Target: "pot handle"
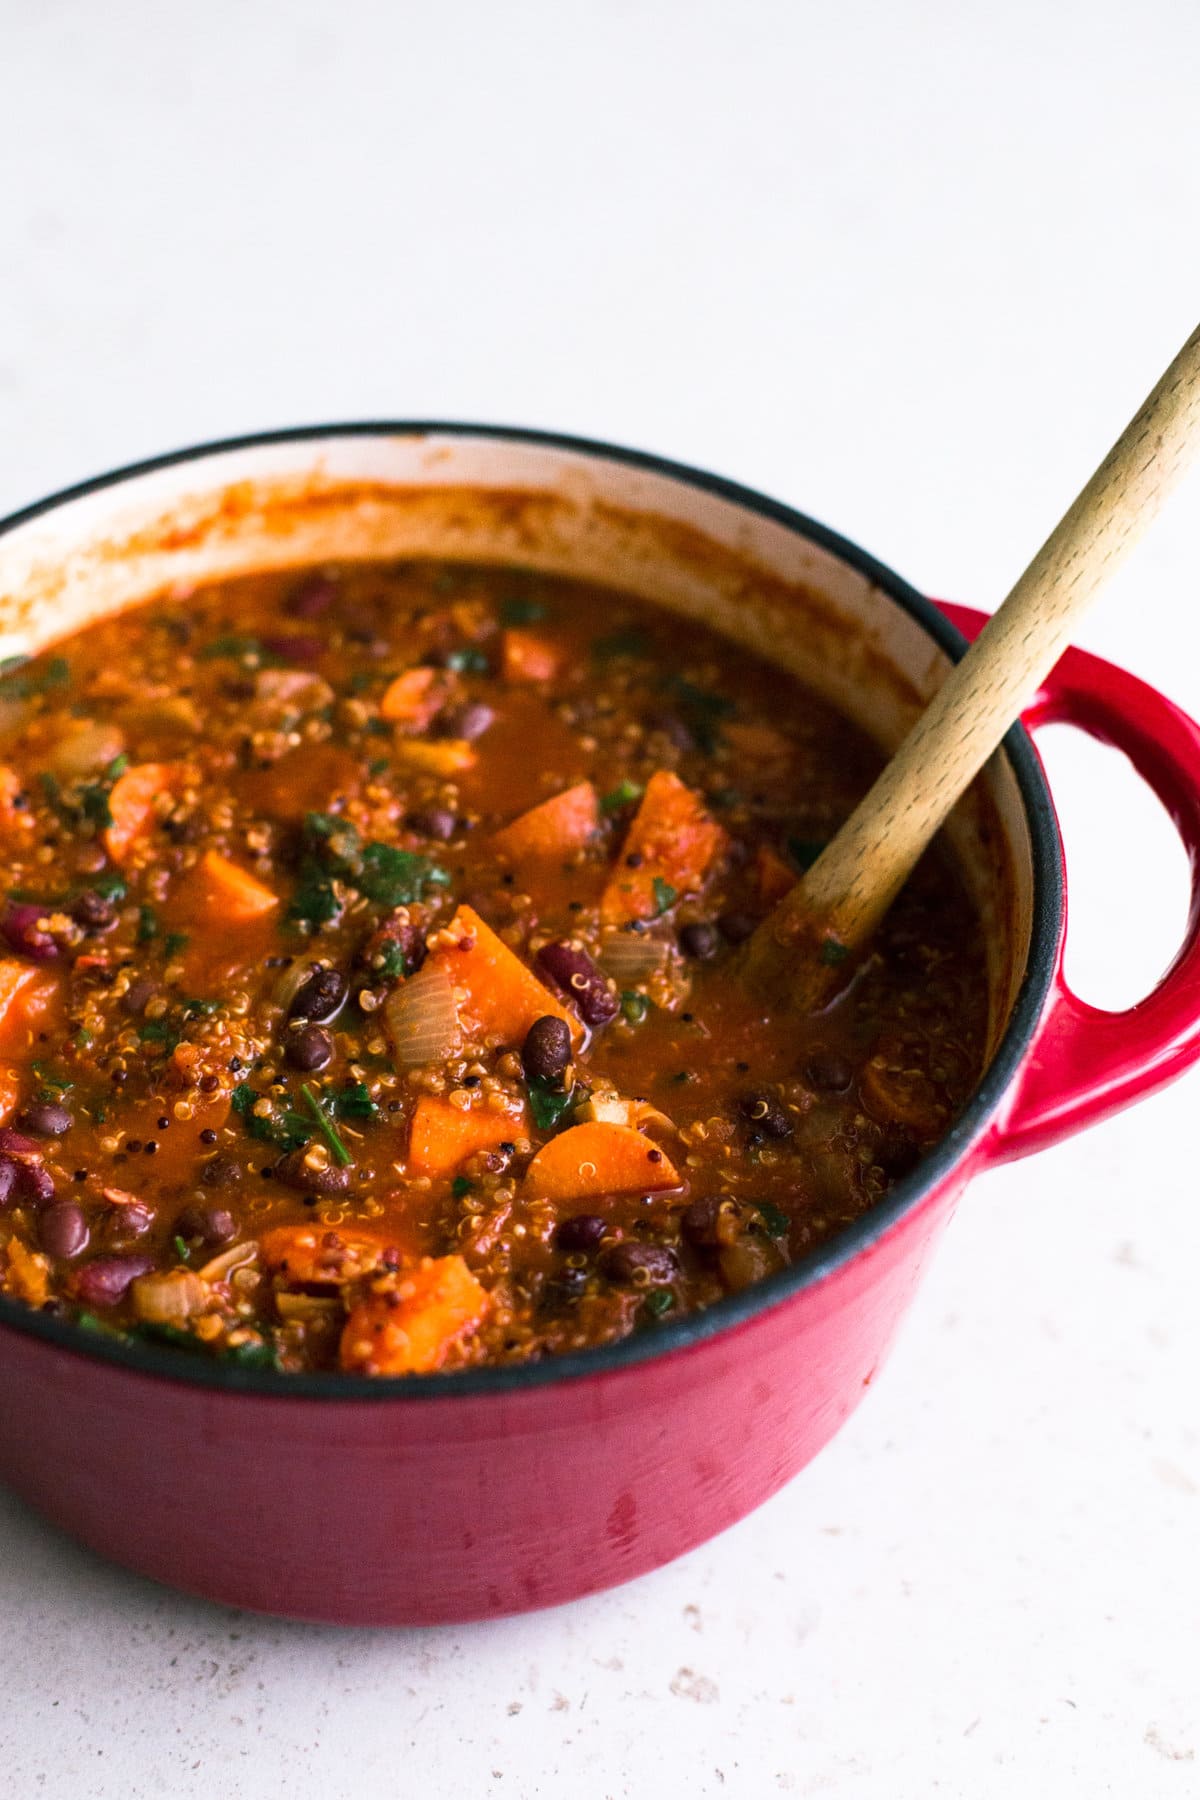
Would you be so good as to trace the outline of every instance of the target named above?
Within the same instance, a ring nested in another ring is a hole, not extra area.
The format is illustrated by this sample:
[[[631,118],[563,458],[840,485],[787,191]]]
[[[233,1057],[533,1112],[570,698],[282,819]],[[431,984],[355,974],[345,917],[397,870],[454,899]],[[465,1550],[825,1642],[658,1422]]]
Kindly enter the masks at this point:
[[[1184,943],[1159,983],[1145,999],[1120,1013],[1098,1008],[1076,997],[1065,980],[1060,949],[1049,998],[1028,1057],[982,1150],[988,1162],[1004,1162],[1050,1145],[1172,1080],[1200,1058],[1200,727],[1177,706],[1135,676],[1088,652],[1070,647],[1051,672],[1021,720],[1028,729],[1062,721],[1123,752],[1164,805],[1186,846],[1192,871],[1191,901]],[[969,639],[978,635],[988,616],[975,609],[939,603],[940,609]]]

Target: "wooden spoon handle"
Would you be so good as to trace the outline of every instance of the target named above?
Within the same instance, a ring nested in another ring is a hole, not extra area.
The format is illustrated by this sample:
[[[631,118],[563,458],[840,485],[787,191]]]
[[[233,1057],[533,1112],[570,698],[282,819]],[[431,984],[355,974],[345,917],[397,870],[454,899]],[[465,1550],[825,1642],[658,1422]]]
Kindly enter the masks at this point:
[[[759,990],[810,1008],[829,985],[829,969],[869,937],[949,813],[1062,653],[1084,608],[1148,525],[1200,443],[1200,333],[1197,328],[960,663],[955,666],[872,788],[805,877],[758,929],[746,950],[745,975]]]

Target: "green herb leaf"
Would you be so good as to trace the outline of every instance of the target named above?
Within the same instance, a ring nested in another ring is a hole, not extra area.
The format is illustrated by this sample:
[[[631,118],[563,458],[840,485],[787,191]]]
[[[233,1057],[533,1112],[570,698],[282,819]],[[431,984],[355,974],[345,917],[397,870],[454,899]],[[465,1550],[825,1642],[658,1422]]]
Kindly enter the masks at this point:
[[[63,814],[65,806],[61,785],[56,776],[51,771],[41,771],[38,776],[38,780],[48,803],[59,815]]]
[[[409,904],[421,899],[428,888],[448,886],[452,879],[449,873],[425,856],[378,843],[369,843],[363,850],[361,872],[354,883],[367,898],[390,907]]]
[[[163,946],[165,959],[170,962],[186,948],[190,940],[187,933],[172,932],[166,935]]]
[[[198,652],[202,660],[209,660],[228,657],[241,660],[250,657],[262,659],[264,652],[264,647],[260,639],[254,636],[227,634],[215,639]]]
[[[756,1210],[762,1223],[769,1235],[775,1238],[784,1238],[788,1235],[790,1224],[788,1216],[778,1208],[769,1202],[755,1202]]]
[[[190,1260],[190,1248],[184,1238],[180,1235],[176,1234],[172,1240],[178,1257],[182,1261],[186,1263]]]
[[[244,1343],[236,1346],[227,1346],[221,1353],[221,1361],[237,1366],[249,1369],[279,1371],[280,1365],[278,1354],[274,1346],[266,1343]]]
[[[126,752],[121,752],[111,760],[105,771],[106,778],[114,783],[129,766],[130,758]]]
[[[15,654],[0,659],[0,681],[28,665],[30,659],[27,654]]]
[[[624,991],[620,996],[622,1014],[629,1023],[637,1025],[644,1021],[650,1011],[651,1003],[647,997],[635,991]]]
[[[373,975],[385,981],[395,981],[403,977],[407,972],[407,962],[401,945],[396,939],[388,939],[372,971]]]
[[[557,1129],[564,1115],[574,1103],[573,1092],[560,1092],[537,1078],[528,1083],[530,1107],[534,1122],[539,1130],[551,1132]]]
[[[79,805],[83,816],[102,831],[114,822],[109,803],[110,786],[99,783],[89,783],[81,786],[78,793]]]
[[[378,757],[370,760],[368,764],[368,773],[373,778],[377,778],[387,772],[390,767],[390,759],[386,757]]]
[[[212,1016],[220,1010],[222,1003],[219,999],[186,998],[182,1003],[186,1016]]]
[[[124,900],[127,894],[127,885],[122,876],[115,872],[100,873],[86,884],[105,899],[116,902]]]
[[[451,1186],[453,1198],[462,1199],[473,1191],[473,1183],[467,1178],[461,1175],[454,1177]]]
[[[506,626],[521,626],[541,622],[546,617],[546,606],[539,601],[528,597],[514,597],[504,602],[501,608],[501,621]]]
[[[204,1345],[192,1333],[168,1324],[149,1321],[140,1321],[129,1327],[129,1335],[138,1339],[167,1346],[193,1354],[204,1354]]]
[[[627,805],[639,800],[644,790],[642,785],[628,778],[624,778],[618,785],[601,797],[600,804],[601,811],[606,815],[610,815],[620,810]]]
[[[840,966],[849,956],[849,948],[834,938],[826,938],[822,944],[819,959],[822,965],[832,967]]]
[[[138,1035],[143,1042],[161,1045],[166,1050],[172,1050],[179,1044],[181,1035],[178,1029],[165,1018],[154,1020],[145,1020],[138,1028]]]
[[[678,898],[678,892],[675,888],[660,877],[655,876],[652,884],[655,903],[657,910],[657,916],[661,916],[674,905]]]
[[[657,1288],[647,1294],[643,1304],[646,1312],[655,1318],[661,1317],[673,1309],[675,1302],[675,1296],[669,1288]]]
[[[475,646],[467,646],[450,651],[445,658],[446,667],[458,673],[478,674],[485,675],[490,672],[490,665],[486,654]]]
[[[348,1083],[332,1097],[333,1110],[338,1118],[353,1120],[369,1120],[378,1116],[380,1111],[378,1104],[372,1099],[368,1087],[362,1081]]]
[[[262,1097],[248,1082],[243,1082],[234,1087],[231,1097],[231,1105],[249,1135],[258,1141],[270,1143],[286,1153],[301,1148],[311,1141],[314,1134],[311,1124],[299,1114],[285,1108],[266,1116],[257,1115],[253,1109]]]
[[[348,1167],[354,1160],[311,1087],[306,1083],[301,1085],[301,1093],[312,1114],[321,1134],[325,1139],[339,1167]]]
[[[136,940],[140,945],[150,942],[157,936],[159,928],[157,917],[153,907],[148,904],[141,904],[138,910],[138,922]]]

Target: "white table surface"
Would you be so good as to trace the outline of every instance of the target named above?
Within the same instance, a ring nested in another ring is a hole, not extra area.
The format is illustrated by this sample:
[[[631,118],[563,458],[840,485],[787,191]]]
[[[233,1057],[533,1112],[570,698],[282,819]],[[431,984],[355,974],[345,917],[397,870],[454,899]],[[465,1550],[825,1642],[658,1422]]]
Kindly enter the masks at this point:
[[[929,590],[992,604],[1195,321],[1200,285],[1200,11],[1191,0],[714,4],[701,0],[331,5],[0,0],[0,511],[108,466],[211,435],[330,418],[439,415],[555,426],[657,449],[761,485],[854,536]],[[832,1796],[845,1800],[1107,1795],[1167,1800],[1200,1794],[1200,1209],[1196,1076],[1082,1138],[979,1182],[967,1198],[886,1372],[841,1437],[783,1494],[726,1536],[632,1587],[556,1612],[463,1629],[369,1633],[290,1626],[189,1601],[100,1564],[0,1493],[0,1789],[13,1799],[448,1797]],[[1142,992],[1173,950],[1184,912],[1184,860],[1165,821],[1118,759],[1060,732],[1046,741],[1072,857],[1074,976],[1090,998],[1126,1002]],[[1083,634],[1200,714],[1200,483],[1193,481]]]

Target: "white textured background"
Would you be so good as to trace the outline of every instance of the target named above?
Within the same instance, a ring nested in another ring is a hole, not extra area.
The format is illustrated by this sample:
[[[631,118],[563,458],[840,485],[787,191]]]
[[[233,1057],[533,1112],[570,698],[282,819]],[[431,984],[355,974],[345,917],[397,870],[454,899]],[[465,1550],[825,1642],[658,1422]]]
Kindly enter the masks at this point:
[[[330,418],[433,415],[556,426],[655,448],[767,488],[857,538],[927,589],[992,605],[1200,312],[1200,11],[1193,0],[949,0],[507,1],[423,4],[0,0],[0,510],[113,464],[209,435]],[[840,1439],[790,1489],[723,1539],[628,1589],[558,1612],[469,1629],[368,1635],[281,1625],[208,1608],[102,1567],[0,1494],[0,1788],[14,1799],[461,1797],[832,1796],[839,1800],[1171,1799],[1200,1795],[1200,1201],[1196,1077],[1083,1139],[980,1182],[969,1196],[887,1373]],[[1126,1002],[1144,989],[1173,949],[1183,916],[1183,859],[1166,824],[1116,758],[1054,733],[1048,750],[1072,856],[1074,975],[1091,998]],[[1084,634],[1200,714],[1200,485],[1193,482]]]

